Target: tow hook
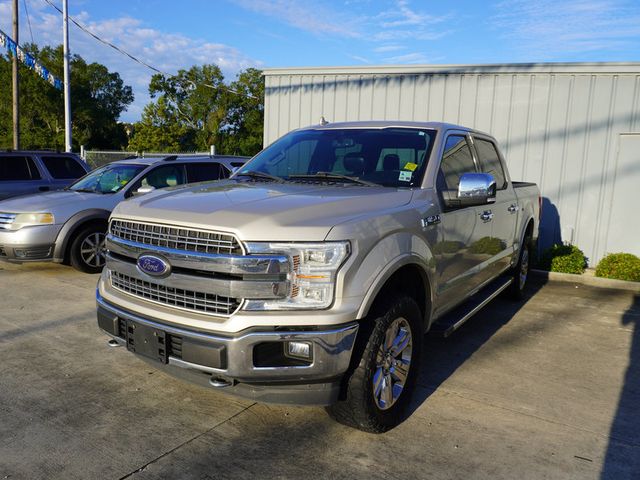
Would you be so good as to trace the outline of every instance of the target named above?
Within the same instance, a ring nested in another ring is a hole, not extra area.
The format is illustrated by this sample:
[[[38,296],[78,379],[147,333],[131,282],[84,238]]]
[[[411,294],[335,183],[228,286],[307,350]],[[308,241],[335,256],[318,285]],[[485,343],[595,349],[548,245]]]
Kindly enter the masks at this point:
[[[108,345],[111,347],[119,347],[120,345],[120,344],[117,340],[113,339],[111,339],[108,341]]]

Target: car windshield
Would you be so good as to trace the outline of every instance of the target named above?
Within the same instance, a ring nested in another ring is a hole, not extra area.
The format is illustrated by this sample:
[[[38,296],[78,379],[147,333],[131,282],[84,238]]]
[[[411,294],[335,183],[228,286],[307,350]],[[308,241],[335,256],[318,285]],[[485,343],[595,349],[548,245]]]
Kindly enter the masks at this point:
[[[93,171],[70,186],[69,190],[88,192],[100,193],[104,194],[117,192],[123,188],[146,167],[144,165],[126,164],[111,164],[99,168]]]
[[[359,128],[347,129],[304,130],[289,133],[262,151],[235,174],[233,178],[269,181],[307,181],[331,183],[345,183],[364,186],[373,184],[391,187],[413,187],[420,184],[426,165],[436,131],[411,128],[393,128],[375,129]]]

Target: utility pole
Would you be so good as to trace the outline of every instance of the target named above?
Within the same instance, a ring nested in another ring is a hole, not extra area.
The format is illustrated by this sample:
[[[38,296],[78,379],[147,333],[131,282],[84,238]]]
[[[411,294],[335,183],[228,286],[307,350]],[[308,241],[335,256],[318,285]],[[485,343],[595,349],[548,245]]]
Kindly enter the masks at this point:
[[[20,147],[19,108],[19,88],[18,63],[17,48],[16,52],[13,56],[12,63],[12,71],[13,115],[13,148],[17,151]],[[19,44],[18,10],[18,0],[13,0],[13,39],[18,47]]]
[[[64,66],[64,102],[65,124],[65,152],[71,152],[72,148],[71,114],[70,95],[70,81],[69,50],[68,12],[68,0],[63,0],[63,44]],[[13,0],[17,4],[18,0]]]

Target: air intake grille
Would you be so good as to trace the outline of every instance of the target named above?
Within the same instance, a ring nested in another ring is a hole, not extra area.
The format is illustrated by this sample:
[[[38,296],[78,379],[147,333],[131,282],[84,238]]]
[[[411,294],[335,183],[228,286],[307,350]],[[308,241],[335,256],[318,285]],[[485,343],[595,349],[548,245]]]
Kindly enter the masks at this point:
[[[214,294],[174,288],[134,278],[111,270],[111,283],[113,287],[131,295],[154,302],[190,311],[213,315],[229,316],[237,310],[240,304],[240,300]]]
[[[147,223],[133,222],[115,219],[111,221],[110,232],[114,237],[147,245],[163,247],[179,250],[217,254],[243,254],[239,241],[233,235],[178,227]]]

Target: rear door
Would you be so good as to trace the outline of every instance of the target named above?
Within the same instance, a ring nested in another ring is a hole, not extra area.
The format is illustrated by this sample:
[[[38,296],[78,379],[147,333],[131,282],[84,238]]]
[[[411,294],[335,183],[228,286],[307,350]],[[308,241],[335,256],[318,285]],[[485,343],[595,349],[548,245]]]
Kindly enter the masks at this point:
[[[230,173],[225,167],[218,162],[194,162],[186,164],[187,176],[187,182],[191,183],[213,181],[228,178]]]
[[[485,266],[490,256],[483,248],[484,243],[491,234],[491,222],[486,222],[480,217],[486,208],[482,207],[470,207],[448,208],[443,204],[443,195],[447,192],[456,195],[460,178],[463,173],[477,173],[477,166],[473,156],[468,136],[463,133],[449,133],[446,138],[436,181],[436,189],[440,197],[442,207],[440,237],[433,247],[433,252],[436,259],[436,268],[438,279],[438,293],[440,306],[444,310],[463,300],[482,283],[486,275]]]
[[[496,144],[492,138],[474,135],[473,142],[479,165],[481,171],[493,175],[496,181],[496,201],[489,206],[494,216],[491,222],[491,238],[486,243],[488,251],[492,256],[490,270],[492,276],[496,276],[509,267],[514,252],[517,247],[516,230],[519,208],[517,198]]]
[[[49,190],[49,180],[42,176],[32,156],[21,154],[4,154],[0,156],[0,200],[20,195]]]
[[[69,185],[79,178],[83,176],[87,173],[86,169],[74,156],[68,155],[41,155],[40,159],[44,167],[48,172],[51,179],[51,190],[59,190]]]

